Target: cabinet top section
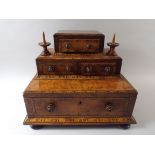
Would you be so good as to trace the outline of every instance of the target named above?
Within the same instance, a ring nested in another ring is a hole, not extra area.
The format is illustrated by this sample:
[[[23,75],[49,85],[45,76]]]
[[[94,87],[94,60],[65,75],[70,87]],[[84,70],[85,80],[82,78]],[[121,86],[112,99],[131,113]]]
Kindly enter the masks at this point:
[[[63,31],[58,31],[58,32],[54,34],[54,40],[55,52],[58,53],[99,53],[103,52],[104,46],[104,38],[105,38],[104,34],[100,33],[97,31],[69,31],[71,30],[66,31],[62,30]]]
[[[79,38],[83,37],[85,38],[94,37],[92,38],[99,37],[103,37],[104,39],[104,34],[101,33],[97,31],[86,31],[72,30],[62,30],[58,31],[58,32],[54,34],[54,37],[70,38]]]
[[[60,30],[55,34],[62,34],[67,35],[72,34],[76,35],[80,34],[82,35],[91,34],[89,35],[93,34],[91,35],[100,34],[104,35],[98,31],[92,30],[88,31],[78,30]]]

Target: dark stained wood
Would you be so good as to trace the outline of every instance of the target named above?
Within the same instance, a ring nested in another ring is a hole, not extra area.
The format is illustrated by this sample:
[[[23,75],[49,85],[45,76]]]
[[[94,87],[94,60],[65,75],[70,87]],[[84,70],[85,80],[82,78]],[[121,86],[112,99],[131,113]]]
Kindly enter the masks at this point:
[[[38,130],[44,127],[44,125],[31,125],[30,127],[35,130]]]
[[[44,31],[43,34],[43,42],[40,42],[39,44],[42,48],[43,46],[43,51],[42,55],[44,56],[48,56],[51,55],[51,54],[48,49],[47,47],[51,45],[51,43],[47,42],[46,41]]]
[[[116,56],[117,55],[115,51],[115,47],[119,46],[119,43],[116,43],[115,40],[115,34],[114,34],[112,42],[107,43],[107,44],[110,48],[108,52],[106,54],[110,56]]]

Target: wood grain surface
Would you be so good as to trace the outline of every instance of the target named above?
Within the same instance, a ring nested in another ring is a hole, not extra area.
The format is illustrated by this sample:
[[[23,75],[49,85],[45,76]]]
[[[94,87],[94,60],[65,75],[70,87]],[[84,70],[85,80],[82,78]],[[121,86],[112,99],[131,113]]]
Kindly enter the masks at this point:
[[[74,94],[74,91],[85,92],[106,92],[129,91],[135,91],[134,87],[121,75],[120,76],[116,76],[106,77],[99,79],[95,79],[91,78],[89,79],[85,78],[77,79],[70,79],[63,77],[65,78],[57,79],[41,79],[41,75],[39,79],[35,77],[30,83],[27,88],[26,91],[27,92],[73,92]]]
[[[30,118],[26,117],[24,121],[24,124],[27,125],[96,125],[113,124],[136,124],[136,122],[133,116],[131,117],[119,117],[113,118],[115,117],[110,118],[96,117],[59,117],[43,118],[45,117],[37,118]]]

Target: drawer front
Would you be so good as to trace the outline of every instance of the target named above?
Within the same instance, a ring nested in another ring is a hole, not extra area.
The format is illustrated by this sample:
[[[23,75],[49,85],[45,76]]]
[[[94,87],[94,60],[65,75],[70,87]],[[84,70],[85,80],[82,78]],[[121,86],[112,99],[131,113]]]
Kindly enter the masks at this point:
[[[113,63],[81,63],[80,65],[81,71],[80,71],[82,75],[111,75],[116,74],[116,68],[117,64]]]
[[[74,102],[72,98],[67,99],[63,98],[41,98],[38,100],[39,99],[34,99],[33,102],[35,106],[35,108],[37,115],[51,116],[56,115],[60,116],[63,115],[77,115],[78,113],[77,114],[78,104],[78,100],[76,99],[74,99]]]
[[[60,39],[59,42],[59,51],[64,52],[99,52],[100,44],[100,40],[98,39]]]
[[[109,75],[113,75],[121,73],[120,72],[117,68],[119,65],[116,63],[80,63],[76,62],[78,63],[46,63],[42,64],[42,67],[39,67],[38,73],[40,74],[47,75],[105,75],[103,76]]]
[[[39,117],[40,116],[44,117],[57,116],[104,116],[108,117],[115,116],[122,116],[131,115],[131,111],[130,111],[128,106],[129,106],[127,98],[113,98],[109,99],[103,98],[33,98],[31,103],[33,104],[35,111],[34,113],[35,117]]]
[[[77,65],[72,63],[46,63],[48,64],[44,64],[43,67],[43,74],[48,75],[56,75],[54,74],[62,75],[60,74],[69,75],[76,74],[77,72]]]

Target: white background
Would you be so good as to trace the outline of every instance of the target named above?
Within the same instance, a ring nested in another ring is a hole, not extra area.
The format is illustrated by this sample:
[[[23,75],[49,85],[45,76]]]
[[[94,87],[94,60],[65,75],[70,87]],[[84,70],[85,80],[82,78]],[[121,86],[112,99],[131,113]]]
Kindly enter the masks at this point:
[[[1,105],[0,112],[0,121],[3,126],[0,130],[2,134],[155,134],[155,100],[154,96],[155,88],[155,50],[155,20],[0,20],[0,72],[0,101]],[[105,48],[107,42],[111,41],[113,34],[116,33],[116,40],[121,44],[117,49],[117,53],[123,58],[122,73],[134,86],[138,90],[139,94],[136,102],[134,111],[133,113],[138,123],[137,125],[132,125],[130,130],[123,130],[115,127],[95,128],[47,128],[35,131],[27,126],[21,125],[26,115],[26,112],[22,94],[24,90],[36,72],[35,58],[39,55],[42,49],[38,45],[42,38],[42,32],[44,31],[46,35],[46,40],[52,43],[53,48],[53,34],[61,29],[66,30],[97,30],[105,34]]]

